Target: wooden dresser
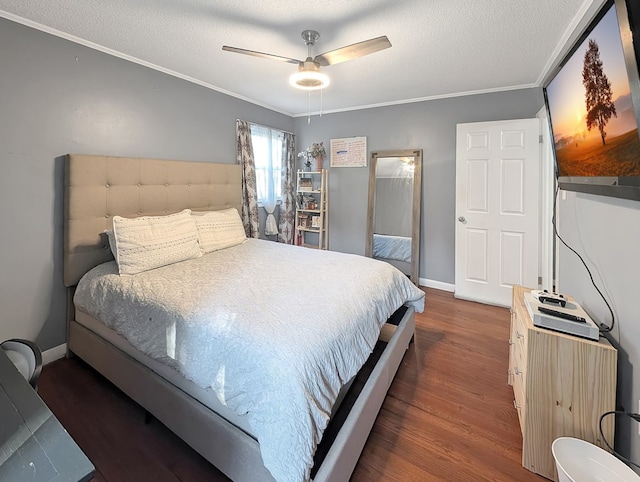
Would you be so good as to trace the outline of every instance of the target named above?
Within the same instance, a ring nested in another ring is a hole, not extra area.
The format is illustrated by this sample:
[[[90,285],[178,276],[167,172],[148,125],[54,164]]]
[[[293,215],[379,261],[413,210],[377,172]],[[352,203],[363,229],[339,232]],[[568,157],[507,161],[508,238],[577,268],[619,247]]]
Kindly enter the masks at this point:
[[[549,479],[556,479],[555,464],[551,449],[552,442],[558,437],[569,436],[582,439],[604,448],[599,431],[599,416],[605,412],[615,409],[617,352],[606,339],[602,338],[597,342],[547,330],[534,326],[524,301],[524,293],[531,290],[514,285],[512,297],[508,382],[514,389],[514,405],[518,413],[523,439],[522,466]],[[612,443],[614,436],[614,417],[607,417],[603,422],[603,431],[608,442]]]

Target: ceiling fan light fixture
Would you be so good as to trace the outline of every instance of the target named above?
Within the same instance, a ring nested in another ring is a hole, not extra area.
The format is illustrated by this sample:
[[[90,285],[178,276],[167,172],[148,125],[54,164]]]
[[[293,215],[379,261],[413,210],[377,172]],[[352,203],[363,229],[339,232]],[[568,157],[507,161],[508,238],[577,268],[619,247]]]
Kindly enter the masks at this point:
[[[319,72],[319,66],[309,59],[306,62],[300,62],[299,71],[291,75],[289,80],[291,85],[297,88],[305,90],[316,90],[325,88],[331,83],[329,78],[326,74]]]
[[[297,88],[305,90],[316,90],[326,88],[330,83],[329,77],[325,74],[313,71],[301,71],[291,75],[290,80],[291,85]]]
[[[259,57],[298,64],[298,72],[292,75],[289,80],[291,85],[300,89],[310,91],[323,89],[329,86],[330,80],[328,76],[320,72],[320,66],[328,66],[373,53],[391,47],[391,43],[385,35],[349,45],[312,57],[312,48],[321,36],[314,30],[304,30],[301,35],[307,46],[308,54],[306,60],[302,61],[287,57],[223,45],[222,50]]]

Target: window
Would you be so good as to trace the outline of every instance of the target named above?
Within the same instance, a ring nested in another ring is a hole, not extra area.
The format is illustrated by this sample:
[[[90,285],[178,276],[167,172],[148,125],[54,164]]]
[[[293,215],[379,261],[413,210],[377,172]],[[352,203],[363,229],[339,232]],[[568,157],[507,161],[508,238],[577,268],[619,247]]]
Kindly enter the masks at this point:
[[[282,199],[282,182],[281,182],[283,159],[284,144],[284,133],[280,131],[263,126],[254,124],[250,124],[256,175],[256,183],[258,202],[262,204],[266,204],[270,198],[277,202]]]

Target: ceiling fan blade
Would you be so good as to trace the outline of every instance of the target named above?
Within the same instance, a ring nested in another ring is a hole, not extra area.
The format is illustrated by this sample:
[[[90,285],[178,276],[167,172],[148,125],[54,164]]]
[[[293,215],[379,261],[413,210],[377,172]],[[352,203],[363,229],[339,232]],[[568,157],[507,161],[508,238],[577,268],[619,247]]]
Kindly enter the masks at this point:
[[[379,37],[363,41],[328,52],[319,55],[315,57],[314,61],[323,66],[333,65],[345,61],[363,56],[388,48],[392,46],[390,42],[386,36]]]
[[[298,65],[302,61],[294,59],[266,53],[239,48],[227,46],[223,46],[222,49],[226,51],[244,54],[253,56],[258,57],[286,62]]]

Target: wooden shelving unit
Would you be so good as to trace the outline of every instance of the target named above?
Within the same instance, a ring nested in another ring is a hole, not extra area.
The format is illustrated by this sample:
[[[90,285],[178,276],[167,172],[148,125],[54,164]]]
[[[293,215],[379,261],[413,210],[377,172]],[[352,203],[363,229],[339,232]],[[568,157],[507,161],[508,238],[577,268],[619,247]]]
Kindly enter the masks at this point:
[[[328,249],[329,222],[328,224],[328,172],[325,168],[319,171],[297,171],[295,244],[302,246],[319,249]]]

